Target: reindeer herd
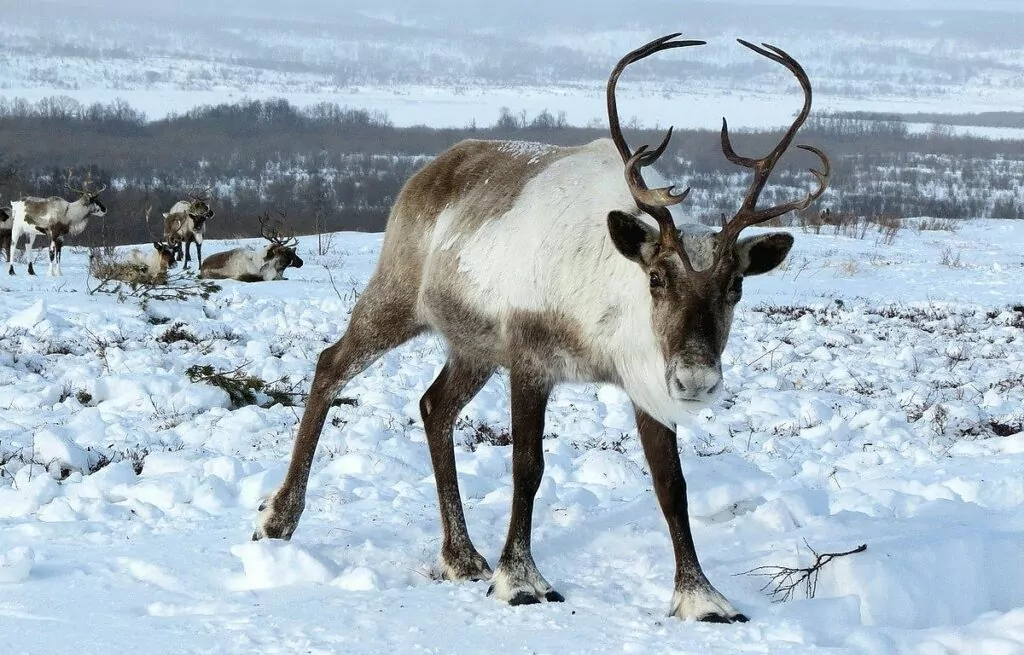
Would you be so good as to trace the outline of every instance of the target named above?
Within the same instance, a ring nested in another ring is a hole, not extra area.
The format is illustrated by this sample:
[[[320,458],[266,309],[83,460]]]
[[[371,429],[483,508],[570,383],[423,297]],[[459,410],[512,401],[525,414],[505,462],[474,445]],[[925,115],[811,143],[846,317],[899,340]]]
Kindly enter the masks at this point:
[[[163,216],[162,238],[154,239],[152,250],[134,249],[129,252],[127,261],[153,279],[160,279],[180,261],[187,270],[191,262],[191,247],[194,243],[200,278],[233,279],[246,282],[266,281],[283,279],[283,270],[288,267],[302,267],[303,261],[296,253],[298,242],[293,236],[282,237],[280,228],[268,228],[269,215],[259,217],[260,233],[269,243],[262,249],[237,248],[216,254],[203,261],[202,249],[207,223],[214,215],[206,194],[191,191],[187,198],[176,202]],[[40,234],[49,238],[49,275],[61,276],[61,255],[65,238],[83,233],[91,216],[104,217],[107,209],[98,196],[108,187],[93,189],[89,177],[78,187],[72,185],[72,174],[69,169],[64,186],[78,198],[70,201],[56,196],[44,198],[28,196],[12,202],[9,207],[0,207],[0,248],[6,257],[9,275],[15,275],[15,252],[21,240],[25,238],[25,257],[28,275],[34,275],[34,241]],[[148,226],[152,210],[152,205],[146,209],[145,220]]]

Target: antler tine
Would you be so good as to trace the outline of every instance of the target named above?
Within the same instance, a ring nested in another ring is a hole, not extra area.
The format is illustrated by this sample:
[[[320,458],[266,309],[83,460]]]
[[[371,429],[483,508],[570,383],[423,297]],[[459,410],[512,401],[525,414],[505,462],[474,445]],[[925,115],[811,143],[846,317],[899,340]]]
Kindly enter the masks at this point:
[[[73,173],[72,169],[68,168],[65,182],[65,186],[69,191],[83,195],[87,192],[83,189],[80,189],[72,186],[71,181]]]
[[[769,220],[793,210],[805,208],[822,194],[827,187],[831,174],[831,167],[827,156],[820,150],[811,146],[800,145],[796,147],[813,152],[823,161],[824,171],[810,169],[820,185],[803,199],[757,211],[756,204],[776,164],[791,145],[798,131],[809,116],[812,102],[812,91],[810,81],[803,67],[790,55],[778,47],[763,42],[760,47],[739,38],[739,43],[758,54],[782,65],[796,77],[804,94],[803,106],[791,125],[771,152],[760,158],[743,157],[735,152],[729,136],[727,120],[723,117],[721,133],[721,144],[724,155],[731,163],[754,170],[753,179],[741,205],[734,217],[722,227],[723,240],[728,243],[736,239],[740,231],[746,227]]]
[[[288,236],[280,239],[280,233],[278,233],[279,238],[278,243],[283,246],[288,247],[292,247],[298,244],[298,240],[294,235],[294,229],[287,220],[287,215],[284,210],[278,209],[278,213],[280,217],[279,222],[280,225],[288,227]]]
[[[267,233],[268,226],[267,225],[270,220],[269,213],[265,212],[257,216],[260,227],[260,235],[267,240],[273,242],[275,241],[276,232]]]
[[[656,39],[628,53],[620,59],[610,74],[606,88],[606,100],[612,139],[616,146],[624,163],[628,161],[632,154],[621,132],[616,100],[615,91],[619,77],[626,67],[651,55],[668,49],[704,45],[707,41],[695,40],[671,41],[682,34],[677,32]]]
[[[671,135],[671,130],[657,150],[650,151],[648,145],[642,145],[630,158],[626,164],[626,175],[628,183],[638,204],[653,207],[666,207],[684,202],[691,190],[688,186],[681,194],[672,194],[673,186],[655,188],[653,189],[647,188],[641,176],[641,169],[653,163],[658,157]]]
[[[685,252],[677,240],[675,226],[667,207],[682,202],[688,195],[689,189],[678,195],[671,195],[671,187],[649,190],[643,179],[641,169],[654,163],[666,150],[673,132],[671,126],[657,148],[651,150],[645,145],[640,147],[636,153],[632,153],[622,133],[615,92],[618,79],[627,66],[659,52],[669,49],[704,45],[707,41],[697,40],[672,41],[682,33],[673,33],[654,40],[628,53],[622,57],[610,73],[606,89],[606,100],[611,138],[625,165],[625,175],[628,186],[639,208],[656,220],[659,226],[661,246],[678,250],[687,270],[692,272],[693,268]]]

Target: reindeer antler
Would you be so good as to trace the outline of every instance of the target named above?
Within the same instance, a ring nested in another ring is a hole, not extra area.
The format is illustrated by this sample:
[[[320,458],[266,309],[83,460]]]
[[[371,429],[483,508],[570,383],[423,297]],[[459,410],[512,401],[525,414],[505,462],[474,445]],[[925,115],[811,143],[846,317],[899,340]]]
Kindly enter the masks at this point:
[[[84,196],[96,196],[107,188],[106,183],[100,188],[94,191],[89,188],[92,182],[91,171],[87,172],[87,175],[83,182],[82,188],[78,188],[71,185],[72,169],[68,167],[65,185],[65,187],[74,193]]]
[[[694,270],[686,253],[676,236],[676,229],[668,207],[683,202],[690,192],[689,188],[677,194],[672,194],[672,187],[649,189],[643,179],[641,169],[654,164],[665,151],[671,138],[673,129],[669,128],[661,143],[653,151],[646,145],[640,146],[635,153],[631,152],[622,132],[618,115],[615,91],[618,79],[627,66],[661,51],[669,49],[705,45],[705,40],[674,40],[682,33],[673,33],[654,40],[626,54],[615,66],[608,79],[606,90],[606,101],[611,137],[625,165],[625,175],[629,189],[639,208],[656,220],[659,226],[659,241],[662,247],[677,250],[687,271]]]
[[[271,221],[269,213],[265,212],[258,217],[260,225],[260,234],[267,240],[276,245],[287,247],[293,247],[298,244],[298,240],[294,236],[294,231],[289,227],[289,236],[281,237],[281,228],[282,224],[287,222],[285,212],[281,210],[276,210],[281,218],[275,220],[273,229],[268,231],[268,225]]]
[[[815,147],[801,144],[795,147],[813,153],[821,160],[823,170],[809,169],[818,182],[817,187],[803,198],[771,207],[757,209],[756,204],[776,164],[792,143],[797,132],[809,116],[812,98],[811,84],[805,71],[796,60],[780,48],[764,43],[760,47],[739,38],[739,43],[758,54],[782,65],[796,77],[804,94],[804,103],[797,117],[772,151],[761,158],[744,157],[737,154],[731,145],[727,122],[724,117],[721,132],[721,147],[729,162],[753,170],[753,180],[739,210],[722,228],[720,252],[725,252],[727,246],[735,242],[740,231],[749,226],[764,222],[794,210],[804,209],[823,194],[829,183],[832,171],[829,159],[824,152]]]

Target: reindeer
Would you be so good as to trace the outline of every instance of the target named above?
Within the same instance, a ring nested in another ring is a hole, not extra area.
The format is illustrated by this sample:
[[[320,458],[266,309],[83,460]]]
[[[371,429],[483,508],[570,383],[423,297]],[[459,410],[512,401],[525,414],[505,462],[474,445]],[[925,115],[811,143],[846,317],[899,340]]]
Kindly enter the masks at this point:
[[[145,251],[138,248],[132,249],[128,254],[127,260],[129,264],[143,268],[150,279],[157,281],[166,280],[166,273],[169,268],[173,268],[176,262],[174,247],[167,243],[154,239],[153,244],[153,250]],[[148,226],[152,206],[148,206],[145,213],[145,219]]]
[[[46,198],[28,197],[11,203],[12,223],[12,232],[8,258],[9,274],[14,275],[14,252],[22,235],[27,235],[26,255],[28,275],[34,275],[33,243],[37,235],[44,234],[49,237],[49,274],[59,276],[61,272],[60,263],[64,237],[80,235],[85,229],[89,215],[103,217],[107,211],[98,196],[107,188],[106,184],[96,191],[88,189],[92,180],[87,177],[81,189],[71,186],[71,172],[69,168],[65,185],[68,190],[79,195],[78,199],[72,202],[56,196]]]
[[[261,235],[270,243],[258,251],[247,248],[238,248],[214,254],[207,258],[200,266],[200,277],[208,279],[233,279],[245,282],[258,282],[284,279],[283,274],[284,269],[290,266],[301,269],[303,261],[296,253],[297,240],[293,236],[281,237],[279,229],[268,230],[269,215],[265,214],[259,217]]]
[[[0,207],[0,252],[2,252],[5,260],[10,261],[11,246],[12,238],[12,222],[11,208],[9,205],[6,207]]]
[[[744,279],[771,271],[783,261],[794,242],[791,234],[779,232],[739,238],[742,229],[811,205],[827,188],[831,171],[827,155],[812,146],[798,146],[821,158],[825,171],[811,170],[818,183],[805,197],[773,207],[756,207],[770,174],[810,113],[811,84],[799,63],[778,47],[739,43],[787,68],[797,79],[804,93],[803,108],[772,152],[758,159],[734,152],[725,119],[720,134],[726,159],[753,172],[753,180],[736,214],[717,231],[692,224],[676,227],[670,208],[684,201],[690,189],[676,195],[669,186],[649,188],[640,172],[664,154],[672,132],[653,150],[643,145],[632,153],[621,131],[615,96],[616,80],[627,66],[660,51],[703,44],[670,34],[625,55],[610,74],[606,94],[611,136],[575,147],[474,140],[459,142],[416,173],[402,188],[391,211],[377,268],[355,305],[345,335],[320,354],[286,475],[280,487],[260,505],[253,538],[291,539],[302,513],[316,448],[333,396],[382,354],[429,330],[444,336],[448,347],[447,361],[419,402],[436,483],[443,536],[437,571],[448,580],[491,579],[488,595],[512,605],[564,600],[539,572],[530,550],[534,499],[543,475],[544,412],[553,387],[564,382],[599,382],[619,385],[631,398],[639,435],[676,556],[672,616],[723,623],[748,620],[706,579],[695,553],[674,428],[710,402],[722,388],[721,360]],[[496,568],[492,569],[470,540],[460,499],[453,445],[453,425],[460,412],[499,367],[509,370],[513,490],[509,531]]]
[[[163,214],[164,220],[164,240],[174,246],[177,261],[183,260],[182,244],[184,244],[184,268],[188,268],[191,260],[190,253],[190,244],[195,243],[197,266],[202,264],[201,249],[205,233],[206,221],[213,217],[214,213],[210,206],[205,194],[193,191],[189,195],[188,200],[181,200],[175,203],[168,212]]]

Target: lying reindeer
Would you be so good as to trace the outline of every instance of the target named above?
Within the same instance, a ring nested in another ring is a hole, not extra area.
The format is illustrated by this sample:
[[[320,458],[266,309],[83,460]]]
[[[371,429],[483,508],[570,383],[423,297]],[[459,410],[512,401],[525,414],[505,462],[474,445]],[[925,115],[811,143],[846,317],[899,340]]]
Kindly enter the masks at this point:
[[[190,254],[190,244],[195,243],[197,264],[202,265],[201,247],[204,240],[206,221],[212,218],[214,214],[205,195],[190,191],[188,200],[182,200],[175,203],[168,212],[163,214],[164,220],[164,240],[172,246],[175,250],[177,262],[184,258],[184,268],[188,268],[191,259]]]
[[[10,275],[14,274],[14,252],[22,235],[27,236],[26,255],[28,273],[34,276],[33,247],[35,238],[42,233],[50,237],[49,256],[50,262],[49,275],[61,275],[60,263],[64,236],[76,236],[84,231],[89,215],[103,217],[107,210],[97,196],[106,189],[106,185],[95,191],[89,189],[91,180],[87,177],[82,188],[71,187],[71,171],[68,170],[65,188],[80,195],[78,199],[71,202],[56,196],[46,198],[28,197],[11,203],[12,230],[8,261]]]
[[[174,267],[176,260],[176,251],[173,245],[161,241],[153,240],[153,250],[144,250],[137,248],[132,249],[128,254],[127,261],[130,265],[141,267],[145,270],[145,274],[152,280],[161,281],[166,279],[167,270]],[[146,221],[148,225],[152,207],[148,207],[146,211]]]
[[[284,279],[283,270],[288,267],[302,268],[303,261],[296,253],[297,240],[292,236],[282,239],[278,230],[268,231],[267,224],[269,217],[265,215],[259,218],[261,235],[271,243],[260,249],[238,248],[212,255],[201,263],[199,277],[209,279],[233,279],[244,282],[258,282]]]

